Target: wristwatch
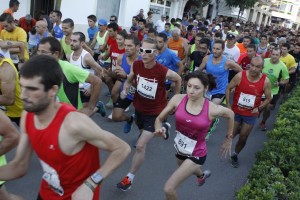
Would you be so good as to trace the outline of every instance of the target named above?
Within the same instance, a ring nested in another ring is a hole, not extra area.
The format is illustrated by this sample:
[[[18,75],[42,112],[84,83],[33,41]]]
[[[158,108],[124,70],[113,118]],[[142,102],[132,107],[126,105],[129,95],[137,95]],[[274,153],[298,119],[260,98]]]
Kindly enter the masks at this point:
[[[90,177],[94,184],[95,183],[97,185],[98,185],[103,181],[103,177],[102,176],[99,172],[95,172],[95,173],[90,176]]]

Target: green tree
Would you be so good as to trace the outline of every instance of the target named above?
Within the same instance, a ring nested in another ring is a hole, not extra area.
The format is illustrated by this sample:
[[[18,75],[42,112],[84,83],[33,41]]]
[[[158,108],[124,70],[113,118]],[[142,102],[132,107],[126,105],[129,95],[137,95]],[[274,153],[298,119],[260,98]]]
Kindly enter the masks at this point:
[[[236,8],[238,7],[239,9],[238,20],[240,15],[243,11],[244,13],[244,10],[249,9],[254,7],[255,3],[259,1],[260,0],[225,0],[227,6]]]

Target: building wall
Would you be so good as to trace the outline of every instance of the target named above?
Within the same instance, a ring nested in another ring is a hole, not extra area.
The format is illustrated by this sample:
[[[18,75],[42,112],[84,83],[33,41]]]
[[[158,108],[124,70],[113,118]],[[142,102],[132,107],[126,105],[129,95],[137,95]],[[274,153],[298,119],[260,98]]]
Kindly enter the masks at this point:
[[[30,13],[30,10],[31,0],[19,0],[20,4],[19,9],[15,14],[14,12],[14,18],[17,19],[18,19]],[[6,1],[2,0],[0,4],[0,13],[1,13],[6,9],[9,7],[9,2],[8,0]]]

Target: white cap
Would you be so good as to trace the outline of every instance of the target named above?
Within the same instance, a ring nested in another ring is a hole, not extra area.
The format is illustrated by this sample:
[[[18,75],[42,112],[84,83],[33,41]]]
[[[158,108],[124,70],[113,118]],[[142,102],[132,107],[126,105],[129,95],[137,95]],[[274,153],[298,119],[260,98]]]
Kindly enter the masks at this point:
[[[240,23],[236,23],[235,27],[236,26],[241,26]]]

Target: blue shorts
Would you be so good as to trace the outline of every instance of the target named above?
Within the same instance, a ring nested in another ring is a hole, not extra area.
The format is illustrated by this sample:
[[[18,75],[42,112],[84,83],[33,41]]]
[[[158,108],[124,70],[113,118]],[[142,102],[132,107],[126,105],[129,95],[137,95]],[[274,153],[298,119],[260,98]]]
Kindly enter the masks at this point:
[[[246,116],[240,115],[235,113],[234,119],[236,122],[243,123],[243,122],[250,125],[254,125],[257,118],[257,116]]]

